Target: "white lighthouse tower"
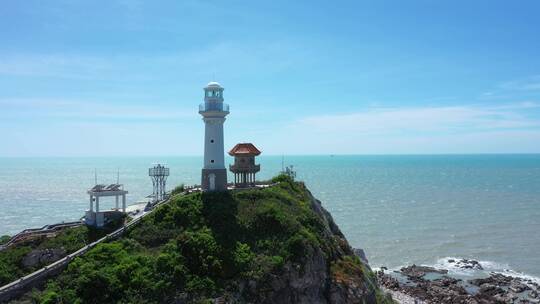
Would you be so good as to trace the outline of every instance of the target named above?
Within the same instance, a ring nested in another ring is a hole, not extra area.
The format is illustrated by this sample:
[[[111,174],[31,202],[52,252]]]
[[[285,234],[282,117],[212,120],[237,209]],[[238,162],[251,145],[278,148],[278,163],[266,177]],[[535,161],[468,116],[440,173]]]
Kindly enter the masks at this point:
[[[205,94],[204,103],[199,105],[199,112],[203,117],[205,125],[204,160],[204,166],[202,170],[202,176],[201,185],[203,191],[222,191],[227,189],[227,174],[224,163],[224,138],[223,125],[225,121],[225,117],[229,114],[229,108],[228,104],[223,103],[223,93],[224,89],[218,82],[211,82],[204,88]]]

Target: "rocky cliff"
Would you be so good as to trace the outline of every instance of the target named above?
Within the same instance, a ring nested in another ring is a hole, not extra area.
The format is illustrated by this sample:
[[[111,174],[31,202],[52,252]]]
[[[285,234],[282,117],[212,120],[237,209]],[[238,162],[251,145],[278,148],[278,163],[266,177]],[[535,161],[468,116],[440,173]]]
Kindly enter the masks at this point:
[[[309,207],[322,221],[324,228],[321,232],[322,237],[334,245],[327,251],[320,247],[311,247],[300,263],[288,262],[280,270],[268,275],[264,280],[256,281],[244,281],[235,297],[240,302],[265,303],[379,303],[387,302],[391,303],[390,299],[384,297],[378,289],[374,276],[370,269],[358,258],[328,211],[322,207],[321,202],[312,196],[310,192],[306,189],[309,199]]]

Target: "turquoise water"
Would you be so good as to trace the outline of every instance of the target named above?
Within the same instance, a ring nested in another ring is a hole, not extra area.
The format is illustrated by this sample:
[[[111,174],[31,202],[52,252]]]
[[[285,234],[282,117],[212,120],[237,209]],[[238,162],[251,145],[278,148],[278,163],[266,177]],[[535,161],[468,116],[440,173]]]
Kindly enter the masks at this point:
[[[331,213],[353,246],[364,248],[372,265],[392,268],[407,264],[444,265],[445,257],[460,257],[480,260],[486,269],[511,274],[540,277],[540,155],[442,155],[434,156],[286,156],[286,163],[295,165],[300,180],[304,180],[315,195]],[[0,158],[0,234],[13,234],[23,229],[63,221],[79,219],[89,204],[85,190],[94,184],[94,168],[97,168],[99,183],[116,182],[116,170],[120,168],[120,180],[129,192],[128,203],[133,203],[151,193],[151,183],[146,170],[155,161],[166,162],[171,169],[168,185],[199,183],[201,157],[161,157],[157,158]],[[281,170],[281,156],[259,157],[262,168],[259,178],[269,178]]]

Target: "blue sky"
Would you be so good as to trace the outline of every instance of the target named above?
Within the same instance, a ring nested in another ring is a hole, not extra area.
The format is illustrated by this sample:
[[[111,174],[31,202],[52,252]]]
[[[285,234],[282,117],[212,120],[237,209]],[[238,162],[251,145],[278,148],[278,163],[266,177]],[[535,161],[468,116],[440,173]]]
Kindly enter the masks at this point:
[[[266,154],[492,153],[540,152],[540,1],[285,1],[73,1],[8,1],[0,9],[0,130],[2,137],[0,156],[81,156],[196,155],[202,153],[203,124],[196,107],[202,101],[204,84],[215,79],[225,87],[225,98],[232,108],[225,126],[226,150],[238,142],[252,141]]]

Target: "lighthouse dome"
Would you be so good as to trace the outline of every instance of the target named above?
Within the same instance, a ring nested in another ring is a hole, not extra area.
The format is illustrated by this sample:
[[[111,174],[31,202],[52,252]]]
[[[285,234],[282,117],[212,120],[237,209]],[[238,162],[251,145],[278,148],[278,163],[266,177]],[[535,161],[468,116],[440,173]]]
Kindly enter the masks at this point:
[[[222,88],[220,84],[218,82],[212,81],[213,82],[209,82],[206,87],[207,88]]]

